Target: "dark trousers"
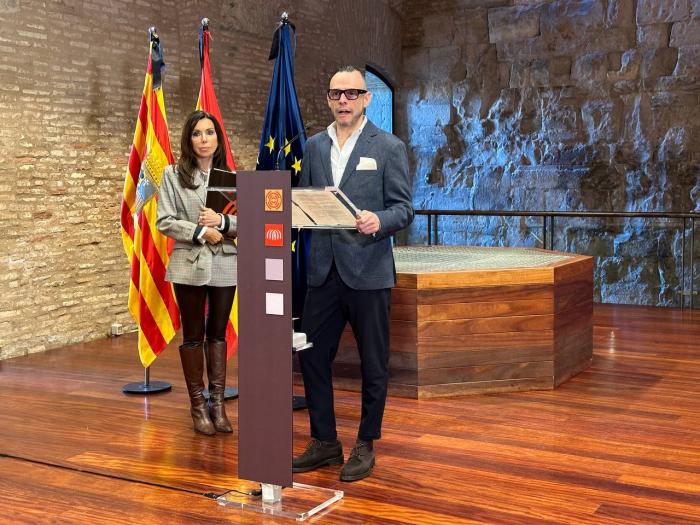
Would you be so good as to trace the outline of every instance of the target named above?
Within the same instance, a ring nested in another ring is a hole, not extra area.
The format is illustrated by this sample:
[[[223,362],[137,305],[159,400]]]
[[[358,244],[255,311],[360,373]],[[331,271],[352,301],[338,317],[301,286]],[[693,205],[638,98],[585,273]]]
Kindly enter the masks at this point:
[[[183,334],[183,346],[195,346],[203,343],[206,334],[207,340],[212,342],[225,341],[226,329],[233,302],[235,291],[235,286],[227,287],[195,286],[174,283],[174,290],[180,311]],[[205,313],[207,302],[209,306]]]
[[[387,393],[389,349],[389,320],[391,289],[367,290],[354,290],[345,285],[333,266],[326,281],[321,287],[308,287],[302,322],[302,330],[315,346],[299,353],[306,398],[310,417],[311,437],[325,441],[337,439],[331,366],[336,356],[341,335],[347,322],[351,325],[358,346],[361,363],[362,385],[362,404],[361,419],[357,437],[362,440],[372,440],[381,438],[381,427]]]

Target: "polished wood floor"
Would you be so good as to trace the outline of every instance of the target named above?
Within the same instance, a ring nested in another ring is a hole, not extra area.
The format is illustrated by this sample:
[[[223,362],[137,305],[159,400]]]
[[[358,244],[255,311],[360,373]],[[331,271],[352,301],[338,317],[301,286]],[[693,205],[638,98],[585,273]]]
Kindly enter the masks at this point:
[[[338,524],[557,523],[700,523],[700,312],[605,305],[594,308],[594,365],[555,390],[424,400],[389,398],[385,418],[383,439],[377,444],[378,462],[372,477],[349,485],[338,480],[339,466],[294,476],[297,482],[345,490],[345,499],[310,523]],[[236,487],[237,442],[235,435],[208,437],[193,434],[184,387],[175,348],[166,350],[153,367],[152,378],[172,382],[173,391],[148,397],[122,395],[121,385],[142,379],[132,335],[0,362],[0,523],[73,523],[107,524],[291,523],[287,520],[221,507],[203,495]],[[350,448],[359,416],[359,394],[338,390],[336,400],[341,439]],[[303,448],[307,435],[307,414],[299,411],[294,416],[295,452]],[[236,416],[236,401],[227,402],[229,415]]]

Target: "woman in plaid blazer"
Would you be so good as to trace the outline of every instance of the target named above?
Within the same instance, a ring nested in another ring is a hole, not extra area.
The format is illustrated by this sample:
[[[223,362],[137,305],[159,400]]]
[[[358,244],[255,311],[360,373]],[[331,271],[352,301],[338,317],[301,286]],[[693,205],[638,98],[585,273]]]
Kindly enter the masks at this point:
[[[180,310],[183,333],[183,344],[179,347],[181,361],[191,404],[191,412],[195,431],[209,435],[219,432],[233,432],[224,408],[224,395],[227,359],[226,328],[231,310],[237,281],[236,247],[233,240],[237,231],[236,216],[220,214],[205,206],[207,181],[211,168],[227,169],[222,130],[215,117],[205,111],[194,111],[188,118],[183,128],[181,140],[181,155],[176,165],[166,167],[160,186],[160,199],[158,205],[157,228],[165,235],[175,240],[165,279],[172,282]],[[208,408],[204,396],[203,363],[205,353],[210,396]]]

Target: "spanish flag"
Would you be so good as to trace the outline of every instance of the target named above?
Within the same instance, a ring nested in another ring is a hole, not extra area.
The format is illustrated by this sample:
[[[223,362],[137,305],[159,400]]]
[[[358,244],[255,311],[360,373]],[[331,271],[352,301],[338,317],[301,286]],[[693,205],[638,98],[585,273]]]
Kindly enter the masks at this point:
[[[199,94],[197,102],[196,109],[205,111],[213,115],[218,121],[222,130],[227,162],[230,170],[235,172],[236,168],[230,145],[213,86],[209,56],[210,33],[208,27],[209,22],[207,18],[203,18],[199,32],[199,46],[201,70],[201,78]],[[236,290],[232,309],[226,331],[227,349],[227,357],[231,358],[238,348],[238,294]],[[236,213],[235,208],[232,213]]]
[[[164,65],[160,43],[154,27],[149,30],[150,49],[144,86],[136,127],[127,168],[121,207],[121,231],[124,248],[131,265],[131,274],[128,303],[129,310],[138,325],[138,347],[141,361],[144,367],[149,367],[171,340],[180,326],[179,310],[170,284],[164,279],[172,242],[155,228],[159,185],[165,167],[173,162],[166,118],[162,87],[162,73]]]

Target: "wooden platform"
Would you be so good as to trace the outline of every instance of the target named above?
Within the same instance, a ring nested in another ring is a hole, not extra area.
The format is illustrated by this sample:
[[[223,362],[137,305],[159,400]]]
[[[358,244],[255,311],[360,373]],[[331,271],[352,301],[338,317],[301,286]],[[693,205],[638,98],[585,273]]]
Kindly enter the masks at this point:
[[[450,246],[396,247],[397,285],[392,295],[390,376],[390,394],[414,399],[480,393],[554,388],[589,366],[592,355],[593,261],[590,257],[534,249],[480,248]],[[334,380],[338,387],[360,391],[359,358],[352,333],[348,327],[343,336],[334,368]]]
[[[296,475],[294,481],[344,490],[347,496],[326,515],[310,521],[315,525],[374,524],[600,524],[700,524],[700,312],[620,306],[594,306],[594,358],[592,366],[554,390],[477,395],[421,400],[389,397],[381,440],[377,444],[377,464],[371,478],[355,483],[340,483],[338,466]],[[173,344],[153,365],[153,378],[173,382],[173,391],[148,398],[121,394],[121,385],[142,378],[133,334],[0,362],[0,524],[14,524],[290,524],[289,520],[221,508],[204,494],[237,486],[237,436],[233,435],[201,436],[193,434],[176,348]],[[336,401],[340,438],[349,452],[359,420],[359,393],[337,390]],[[294,450],[300,453],[308,436],[307,413],[294,413]],[[230,416],[237,417],[237,401],[226,403]]]

